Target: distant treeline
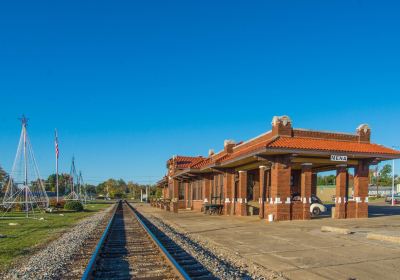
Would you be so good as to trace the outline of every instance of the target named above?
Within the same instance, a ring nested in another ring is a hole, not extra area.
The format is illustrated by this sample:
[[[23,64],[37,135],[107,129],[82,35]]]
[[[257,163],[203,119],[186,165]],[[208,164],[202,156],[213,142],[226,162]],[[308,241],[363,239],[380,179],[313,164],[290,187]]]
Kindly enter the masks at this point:
[[[389,164],[387,164],[377,170],[375,169],[370,169],[369,174],[369,181],[371,184],[383,186],[388,186],[392,185],[392,166]],[[336,175],[334,174],[324,176],[318,175],[317,180],[317,184],[320,185],[335,185],[336,183]],[[395,173],[395,184],[400,184],[400,180],[399,176]],[[353,179],[353,175],[351,173],[350,177],[350,181],[354,180]]]
[[[111,178],[97,185],[89,184],[83,184],[85,190],[88,195],[95,196],[107,196],[107,193],[110,198],[140,198],[141,190],[145,193],[146,187],[149,192],[149,196],[161,196],[160,190],[157,190],[154,185],[147,185],[135,183],[130,181],[126,182],[121,179],[113,179]],[[66,173],[61,173],[58,178],[59,182],[59,194],[64,195],[70,191],[71,185],[72,180],[70,175]],[[41,181],[45,187],[46,191],[52,192],[56,192],[56,174],[51,174],[48,178]],[[0,165],[0,188],[1,192],[4,192],[9,178],[9,176]]]

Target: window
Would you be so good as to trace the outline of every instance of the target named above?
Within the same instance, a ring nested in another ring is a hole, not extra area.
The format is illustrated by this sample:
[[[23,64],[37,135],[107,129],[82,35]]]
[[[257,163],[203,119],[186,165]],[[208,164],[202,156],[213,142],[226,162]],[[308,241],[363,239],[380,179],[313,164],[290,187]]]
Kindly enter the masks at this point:
[[[202,200],[202,181],[200,180],[198,180],[193,182],[193,200]]]
[[[184,199],[184,195],[185,191],[184,184],[183,182],[179,182],[178,189],[178,198],[179,200],[183,200]]]
[[[214,197],[216,195],[215,192],[215,178],[213,175],[211,182],[211,197]]]
[[[254,176],[255,175],[250,173],[247,177],[248,178],[247,183],[247,199],[248,201],[252,201],[254,196],[253,195],[255,183]]]
[[[169,183],[168,188],[168,198],[172,198],[173,196],[173,187],[171,183]]]

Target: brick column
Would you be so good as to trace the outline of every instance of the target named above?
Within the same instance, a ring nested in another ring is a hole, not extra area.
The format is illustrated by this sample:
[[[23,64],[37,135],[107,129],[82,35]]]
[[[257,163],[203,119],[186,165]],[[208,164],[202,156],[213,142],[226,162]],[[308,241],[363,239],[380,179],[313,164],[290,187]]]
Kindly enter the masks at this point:
[[[355,169],[354,186],[354,199],[356,203],[355,216],[357,218],[368,218],[368,194],[369,172],[369,166],[368,162],[360,160],[358,164]]]
[[[312,173],[311,189],[311,194],[316,196],[317,194],[317,173]]]
[[[178,201],[179,195],[179,181],[175,179],[173,179],[172,184],[172,197],[170,199],[176,198]]]
[[[291,167],[290,158],[287,156],[279,156],[276,157],[271,170],[271,195],[270,202],[273,206],[271,210],[274,215],[274,220],[290,220],[290,187]]]
[[[189,206],[189,182],[184,182],[184,200],[185,208],[188,208]]]
[[[273,213],[272,212],[271,208],[272,208],[271,200],[272,202],[271,195],[271,167],[268,167],[270,168],[266,170],[265,175],[265,186],[266,184],[265,191],[266,189],[265,197],[264,214],[264,218],[267,219],[269,214]]]
[[[259,166],[259,184],[260,190],[259,207],[260,205],[259,217],[262,219],[264,219],[265,215],[264,217],[265,208],[264,210],[265,205],[265,201],[266,193],[265,195],[266,188],[265,190],[266,182],[266,171],[266,166]]]
[[[223,190],[225,199],[224,204],[224,215],[230,215],[231,211],[231,208],[233,201],[231,201],[232,195],[233,197],[234,177],[234,173],[233,173],[229,171],[224,173],[223,182]]]
[[[239,182],[238,193],[237,214],[241,216],[246,216],[247,214],[247,207],[246,209],[247,201],[247,171],[239,171]]]
[[[163,197],[164,199],[168,198],[168,187],[163,187]]]
[[[347,200],[346,202],[347,186],[347,166],[345,165],[337,165],[336,186],[335,208],[335,214],[334,218],[339,219],[345,219],[346,217],[346,206]]]
[[[312,164],[310,163],[304,163],[302,164],[301,177],[301,197],[303,205],[303,220],[307,220],[310,219],[310,209],[312,186]]]

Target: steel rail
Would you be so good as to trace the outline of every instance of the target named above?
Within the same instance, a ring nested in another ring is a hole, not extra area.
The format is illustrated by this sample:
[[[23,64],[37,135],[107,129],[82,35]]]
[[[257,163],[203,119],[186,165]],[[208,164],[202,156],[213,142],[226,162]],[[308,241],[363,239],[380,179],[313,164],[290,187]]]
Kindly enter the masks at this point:
[[[183,279],[187,280],[191,280],[191,278],[181,266],[176,261],[167,250],[164,246],[152,232],[145,224],[142,220],[136,213],[133,207],[126,200],[125,202],[131,210],[135,217],[151,238],[161,250],[168,260],[174,267],[178,272]]]
[[[110,229],[116,215],[116,210],[117,212],[118,206],[122,203],[121,199],[115,206],[115,208],[111,218],[99,241],[96,246],[95,250],[91,257],[87,266],[82,276],[81,280],[86,280],[90,279],[90,276],[94,268],[97,258],[106,238],[107,238]]]

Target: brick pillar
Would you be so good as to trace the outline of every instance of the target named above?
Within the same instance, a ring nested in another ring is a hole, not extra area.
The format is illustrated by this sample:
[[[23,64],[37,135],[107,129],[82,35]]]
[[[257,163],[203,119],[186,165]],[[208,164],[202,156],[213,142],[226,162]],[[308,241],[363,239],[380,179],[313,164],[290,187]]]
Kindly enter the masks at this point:
[[[265,197],[264,214],[264,218],[267,219],[269,214],[273,213],[272,212],[271,207],[272,207],[271,200],[272,202],[271,195],[271,167],[268,167],[270,168],[266,170],[265,175],[265,192],[266,190]]]
[[[184,202],[185,208],[188,208],[190,206],[189,203],[189,182],[184,182]]]
[[[233,173],[229,171],[224,173],[223,182],[223,190],[225,199],[224,204],[224,215],[230,215],[231,211],[231,208],[233,201],[231,201],[232,195],[233,197],[234,177],[234,173]]]
[[[301,197],[303,205],[303,220],[307,220],[310,219],[310,210],[312,182],[312,164],[310,163],[304,163],[302,164],[301,177]]]
[[[265,201],[266,193],[265,194],[266,188],[265,189],[266,183],[266,166],[259,166],[259,183],[260,191],[259,206],[260,206],[259,217],[262,219],[264,219],[265,215],[264,217],[265,208],[264,210],[265,205]]]
[[[311,189],[311,194],[316,196],[317,194],[317,173],[312,173]]]
[[[247,171],[239,171],[239,188],[237,198],[238,196],[238,201],[237,205],[238,205],[237,211],[236,213],[241,216],[246,216],[247,214],[247,206],[246,208],[247,202]]]
[[[369,166],[368,162],[360,160],[358,164],[355,169],[354,186],[354,199],[356,203],[356,207],[355,212],[356,210],[355,218],[368,218],[368,194],[369,172]]]
[[[277,156],[273,164],[271,171],[271,198],[270,204],[272,204],[271,210],[274,215],[274,220],[290,220],[290,187],[291,167],[290,158],[287,156]]]
[[[345,219],[346,217],[346,203],[347,203],[346,199],[347,189],[347,166],[345,165],[338,165],[337,167],[336,184],[336,188],[335,209],[335,214],[334,218],[339,219]]]
[[[172,195],[171,199],[172,199],[176,198],[178,201],[179,195],[179,181],[175,179],[173,179],[172,186]]]
[[[168,191],[169,193],[168,187],[164,187],[163,190],[163,197],[164,199],[168,198]]]

